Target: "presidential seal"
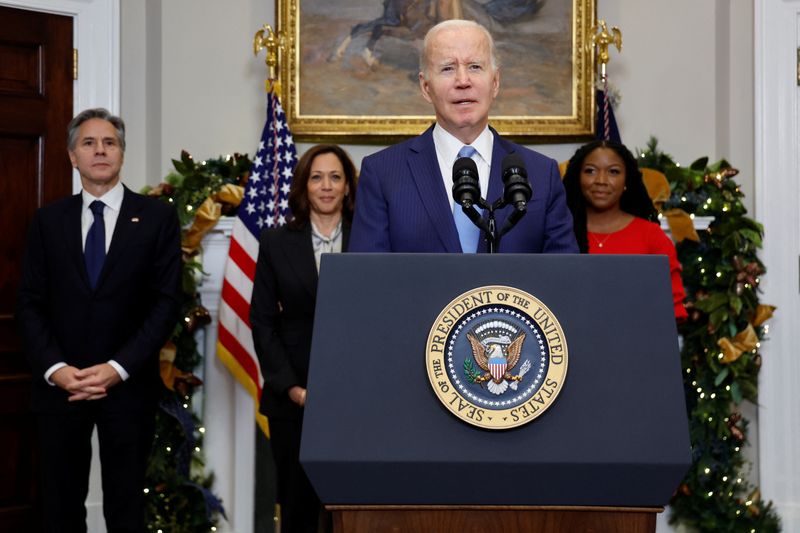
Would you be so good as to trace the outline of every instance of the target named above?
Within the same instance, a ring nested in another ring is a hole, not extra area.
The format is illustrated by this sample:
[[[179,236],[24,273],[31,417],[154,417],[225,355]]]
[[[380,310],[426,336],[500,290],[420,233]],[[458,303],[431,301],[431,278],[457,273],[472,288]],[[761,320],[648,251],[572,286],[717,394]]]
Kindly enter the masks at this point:
[[[438,398],[449,411],[469,424],[488,429],[506,429],[526,424],[541,415],[552,405],[563,386],[567,371],[568,353],[564,332],[552,312],[537,298],[516,288],[504,286],[487,286],[473,289],[452,300],[441,312],[431,328],[426,347],[426,363],[429,380]]]

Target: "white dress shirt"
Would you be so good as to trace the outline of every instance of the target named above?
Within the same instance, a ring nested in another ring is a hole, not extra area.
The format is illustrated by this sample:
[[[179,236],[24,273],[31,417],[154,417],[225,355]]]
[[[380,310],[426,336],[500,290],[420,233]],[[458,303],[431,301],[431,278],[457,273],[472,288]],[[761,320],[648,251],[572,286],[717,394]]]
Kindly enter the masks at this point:
[[[119,214],[124,194],[124,187],[120,181],[114,187],[101,197],[97,198],[88,193],[85,189],[81,191],[82,201],[81,221],[82,241],[84,248],[88,232],[94,220],[94,215],[89,207],[92,202],[96,200],[102,201],[105,205],[103,212],[103,217],[105,228],[105,246],[106,252],[108,252],[113,234]]]
[[[448,132],[437,123],[432,132],[434,144],[442,178],[452,210],[455,202],[452,197],[453,173],[453,167],[460,149],[466,145]],[[481,194],[482,198],[486,198],[490,174],[494,137],[488,126],[481,133],[470,145],[477,151],[472,158],[475,162],[478,169]]]

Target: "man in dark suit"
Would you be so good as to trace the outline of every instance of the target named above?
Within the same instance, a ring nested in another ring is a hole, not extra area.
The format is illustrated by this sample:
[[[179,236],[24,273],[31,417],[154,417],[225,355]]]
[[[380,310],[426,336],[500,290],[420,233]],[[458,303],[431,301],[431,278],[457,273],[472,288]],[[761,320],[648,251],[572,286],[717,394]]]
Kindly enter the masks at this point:
[[[33,374],[32,406],[36,415],[41,449],[43,516],[46,531],[86,531],[85,501],[88,490],[92,430],[97,426],[102,470],[103,508],[108,532],[143,531],[144,477],[147,458],[152,445],[159,386],[159,351],[177,322],[180,305],[180,234],[175,208],[132,192],[119,181],[125,146],[124,122],[103,109],[89,109],[74,117],[68,128],[68,151],[71,162],[80,174],[82,192],[38,210],[32,221],[24,260],[17,315]]]
[[[554,160],[501,138],[489,125],[489,109],[499,91],[500,78],[492,37],[484,27],[471,21],[448,20],[433,27],[425,37],[421,59],[420,86],[424,98],[433,105],[437,123],[420,136],[381,151],[363,160],[349,252],[481,252],[486,250],[487,242],[458,206],[454,209],[451,197],[453,163],[460,157],[471,157],[478,167],[482,196],[492,202],[502,195],[501,162],[507,154],[517,154],[524,161],[533,190],[524,219],[500,240],[499,252],[577,253],[578,249],[573,232],[571,216],[566,204],[557,164]],[[509,205],[495,213],[498,228],[502,228],[512,209]]]

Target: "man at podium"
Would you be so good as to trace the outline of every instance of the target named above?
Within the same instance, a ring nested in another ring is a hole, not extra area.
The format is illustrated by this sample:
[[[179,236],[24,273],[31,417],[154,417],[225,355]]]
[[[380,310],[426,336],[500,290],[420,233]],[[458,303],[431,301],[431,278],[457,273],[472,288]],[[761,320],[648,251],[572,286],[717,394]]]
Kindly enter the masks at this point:
[[[422,95],[434,108],[436,123],[419,136],[385,149],[364,159],[362,165],[349,248],[349,252],[389,252],[466,253],[485,252],[488,248],[486,235],[470,221],[451,197],[453,166],[458,158],[470,157],[477,165],[481,196],[491,203],[503,195],[501,161],[511,153],[520,157],[530,178],[533,194],[527,205],[527,214],[500,242],[498,251],[508,253],[579,253],[572,227],[572,217],[567,207],[557,165],[554,160],[502,138],[489,125],[489,110],[500,88],[500,73],[493,39],[484,27],[472,21],[448,20],[433,27],[425,37],[420,62],[419,78]],[[498,227],[503,227],[514,207],[507,206],[494,212]]]

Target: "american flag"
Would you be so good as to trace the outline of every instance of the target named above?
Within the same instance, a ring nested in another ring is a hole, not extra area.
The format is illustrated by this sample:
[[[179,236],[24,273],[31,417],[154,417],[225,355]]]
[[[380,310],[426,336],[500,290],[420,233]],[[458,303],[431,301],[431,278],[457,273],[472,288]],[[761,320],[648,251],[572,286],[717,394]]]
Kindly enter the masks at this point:
[[[259,246],[259,237],[263,229],[283,225],[289,217],[288,198],[292,174],[297,160],[296,149],[277,95],[270,91],[267,101],[267,118],[238,213],[233,228],[228,259],[225,269],[220,308],[217,352],[220,359],[253,398],[256,404],[257,420],[265,434],[269,435],[266,418],[259,414],[258,407],[263,381],[254,347],[249,317],[252,292]]]

